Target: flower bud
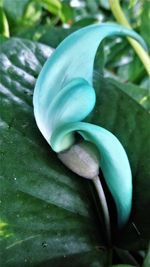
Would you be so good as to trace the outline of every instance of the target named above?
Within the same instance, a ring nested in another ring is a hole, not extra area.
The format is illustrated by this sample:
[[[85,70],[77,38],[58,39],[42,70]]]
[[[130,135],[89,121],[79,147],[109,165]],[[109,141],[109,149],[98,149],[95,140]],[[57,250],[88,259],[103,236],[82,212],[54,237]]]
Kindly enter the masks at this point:
[[[98,153],[96,149],[90,142],[85,142],[84,140],[84,142],[77,144],[72,145],[72,147],[67,150],[63,152],[58,153],[58,157],[63,163],[65,165],[71,170],[75,173],[82,177],[86,178],[91,179],[99,175],[99,158]]]

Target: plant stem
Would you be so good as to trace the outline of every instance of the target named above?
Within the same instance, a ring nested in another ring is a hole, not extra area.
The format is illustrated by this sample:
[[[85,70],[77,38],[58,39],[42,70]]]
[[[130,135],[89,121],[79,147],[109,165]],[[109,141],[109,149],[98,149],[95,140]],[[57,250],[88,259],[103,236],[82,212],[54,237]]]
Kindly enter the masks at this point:
[[[122,25],[132,29],[132,28],[124,14],[124,13],[120,5],[120,1],[118,0],[109,0],[109,2],[111,9],[112,12],[117,21],[118,22]],[[139,43],[131,38],[127,38],[132,46],[133,48],[136,52],[143,64],[149,76],[150,76],[150,58],[148,54]]]
[[[100,180],[99,176],[97,176],[92,179],[92,180],[94,184],[98,194],[103,212],[105,225],[106,229],[107,238],[109,246],[111,243],[111,234],[110,219],[109,212],[106,199],[105,196]]]

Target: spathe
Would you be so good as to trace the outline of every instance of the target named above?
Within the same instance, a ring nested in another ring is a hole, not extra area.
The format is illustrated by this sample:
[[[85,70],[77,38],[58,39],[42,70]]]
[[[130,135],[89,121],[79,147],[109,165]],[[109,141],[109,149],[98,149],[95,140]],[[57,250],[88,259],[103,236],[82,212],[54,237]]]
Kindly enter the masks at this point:
[[[132,179],[130,167],[126,153],[122,146],[115,136],[106,130],[98,126],[82,122],[92,110],[95,104],[95,93],[92,86],[93,74],[93,67],[95,55],[98,47],[103,39],[110,36],[130,36],[137,40],[145,47],[143,39],[135,32],[122,26],[108,23],[98,24],[85,27],[67,37],[57,48],[45,64],[37,80],[34,93],[33,99],[35,119],[40,130],[43,135],[54,151],[59,152],[70,147],[74,141],[74,132],[77,131],[87,140],[95,144],[100,154],[100,166],[103,172],[107,184],[112,194],[115,201],[118,213],[118,221],[120,225],[124,225],[128,219],[131,211],[132,197]]]

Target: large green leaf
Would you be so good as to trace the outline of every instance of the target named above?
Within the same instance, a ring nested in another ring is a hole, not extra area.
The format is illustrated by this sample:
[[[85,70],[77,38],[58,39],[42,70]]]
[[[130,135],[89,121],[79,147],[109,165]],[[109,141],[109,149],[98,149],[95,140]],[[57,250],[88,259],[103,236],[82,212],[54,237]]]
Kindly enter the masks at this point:
[[[39,27],[32,27],[28,29],[24,29],[17,34],[17,37],[26,38],[35,41],[43,42],[42,43],[53,47],[56,48],[59,44],[65,38],[70,34],[80,28],[74,27],[72,27],[67,29],[60,27],[55,27],[47,25],[42,26],[42,25],[37,26]]]
[[[29,1],[30,0],[12,0],[14,1],[10,0],[3,0],[3,3],[4,9],[6,12],[6,13],[10,19],[14,22],[19,21],[19,20],[22,16],[24,12],[26,6]]]
[[[106,259],[106,254],[101,247],[104,243],[101,234],[101,224],[99,223],[93,200],[89,188],[89,183],[73,174],[62,165],[50,148],[44,141],[37,128],[33,117],[32,104],[32,96],[35,80],[46,58],[52,51],[48,47],[27,41],[22,41],[18,39],[12,39],[2,46],[0,57],[1,61],[1,103],[0,107],[1,115],[1,207],[1,254],[2,266],[34,266],[37,264],[44,264],[48,261],[48,266],[55,263],[55,266],[65,266],[69,266],[69,261],[73,261],[72,266],[78,266],[79,261],[82,266],[93,266],[94,262],[98,266],[104,266]]]
[[[97,79],[95,86],[97,94],[97,104],[89,119],[92,122],[106,128],[111,131],[117,136],[124,146],[127,152],[130,161],[133,174],[133,188],[134,192],[133,197],[133,209],[130,221],[125,230],[116,238],[117,244],[121,240],[122,245],[129,249],[129,248],[142,247],[145,243],[145,241],[150,239],[150,228],[149,230],[150,221],[149,204],[150,198],[149,194],[150,182],[150,137],[150,114],[132,98],[129,96],[129,92],[133,87],[129,84],[123,85],[117,81],[113,81],[110,79],[99,79],[99,84]]]
[[[140,87],[129,82],[127,86],[125,83],[120,83],[118,82],[117,84],[124,92],[130,96],[141,105],[146,109],[149,111],[150,111],[150,79],[148,76],[147,81],[147,86],[144,86],[147,88],[142,88],[140,85]],[[116,84],[117,83],[113,81],[115,80],[111,80],[112,84],[113,82],[115,86]]]
[[[33,117],[32,102],[32,95],[35,81],[46,58],[53,52],[49,47],[24,40],[12,38],[2,45],[0,57],[1,81],[0,87],[1,91],[1,103],[0,107],[1,119],[0,137],[1,147],[1,220],[0,225],[2,266],[50,266],[54,263],[54,266],[107,266],[107,255],[105,237],[101,222],[98,218],[97,211],[90,187],[90,182],[86,181],[72,173],[63,166],[39,133]],[[131,220],[119,238],[116,232],[115,243],[122,247],[135,249],[145,247],[150,235],[149,231],[150,217],[144,210],[148,210],[149,202],[150,168],[149,164],[150,150],[150,124],[149,115],[142,107],[129,97],[119,83],[104,79],[99,79],[96,74],[94,78],[97,95],[97,104],[89,120],[107,128],[116,134],[127,150],[131,163],[134,176],[134,196],[133,211]]]

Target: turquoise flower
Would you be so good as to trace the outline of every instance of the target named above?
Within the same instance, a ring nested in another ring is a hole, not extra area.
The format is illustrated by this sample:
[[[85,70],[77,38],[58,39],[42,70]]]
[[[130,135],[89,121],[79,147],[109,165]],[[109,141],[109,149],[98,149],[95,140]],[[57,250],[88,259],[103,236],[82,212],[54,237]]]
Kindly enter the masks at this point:
[[[93,109],[95,104],[96,98],[95,92],[93,86],[93,65],[96,52],[99,45],[104,38],[110,36],[129,36],[140,42],[143,47],[145,47],[144,41],[138,34],[133,31],[116,24],[105,23],[88,26],[77,31],[65,39],[57,48],[45,64],[37,80],[33,98],[35,119],[41,132],[53,150],[58,153],[70,148],[74,144],[75,140],[74,133],[77,132],[86,140],[96,145],[99,153],[99,165],[103,173],[106,182],[115,202],[117,209],[119,226],[123,226],[127,221],[131,212],[132,198],[132,177],[129,162],[125,150],[117,138],[109,131],[99,126],[84,122],[83,121]]]

